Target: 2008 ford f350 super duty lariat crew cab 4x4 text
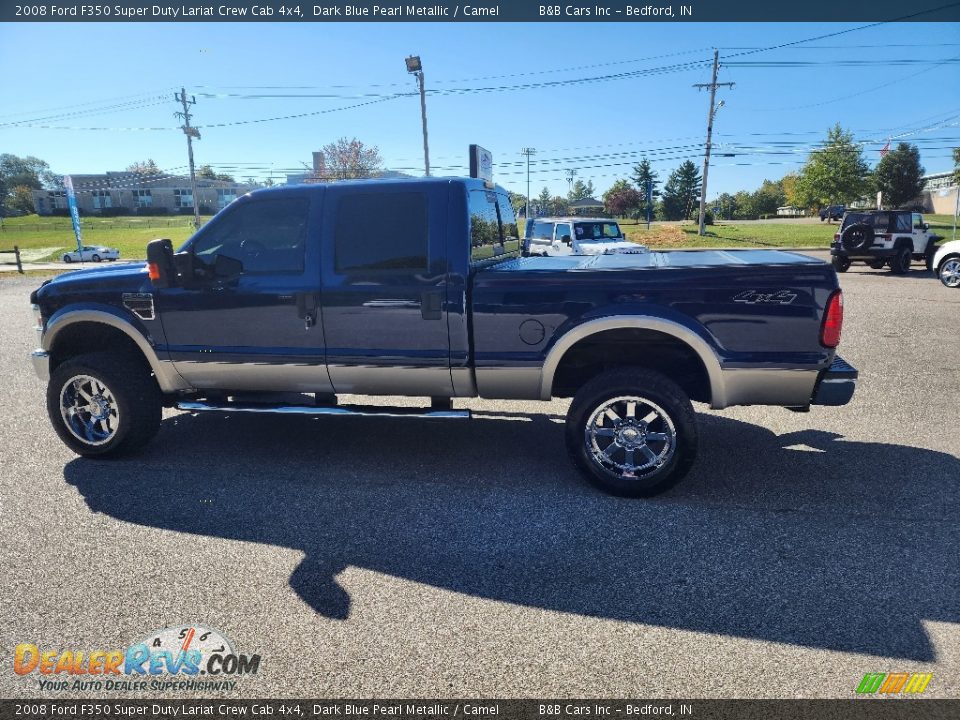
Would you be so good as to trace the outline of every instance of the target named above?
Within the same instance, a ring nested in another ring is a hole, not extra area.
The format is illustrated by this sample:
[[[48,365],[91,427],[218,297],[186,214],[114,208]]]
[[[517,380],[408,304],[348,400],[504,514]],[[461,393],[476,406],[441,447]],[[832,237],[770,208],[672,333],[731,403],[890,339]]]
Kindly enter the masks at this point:
[[[569,456],[591,481],[612,494],[647,496],[663,491],[687,473],[697,453],[697,429],[691,399],[716,408],[757,403],[807,410],[811,404],[841,405],[852,397],[857,372],[835,355],[842,322],[842,299],[833,267],[816,259],[778,250],[685,251],[558,257],[522,257],[514,214],[505,190],[479,179],[428,178],[297,186],[256,191],[230,204],[174,253],[168,240],[148,245],[148,264],[104,267],[61,275],[32,294],[42,339],[32,359],[39,376],[48,381],[47,406],[55,430],[68,446],[85,457],[121,454],[145,444],[158,430],[163,405],[194,411],[324,414],[403,414],[403,409],[338,405],[336,394],[423,396],[432,399],[414,417],[469,417],[468,411],[452,409],[451,397],[545,400],[573,397],[565,426]],[[293,393],[304,400],[279,402],[271,393]]]

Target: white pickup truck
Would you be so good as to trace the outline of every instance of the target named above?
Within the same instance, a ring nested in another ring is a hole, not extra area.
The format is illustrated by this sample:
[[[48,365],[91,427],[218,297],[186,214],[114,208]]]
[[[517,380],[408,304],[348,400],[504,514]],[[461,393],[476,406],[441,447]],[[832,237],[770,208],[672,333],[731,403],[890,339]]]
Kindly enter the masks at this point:
[[[640,253],[649,252],[645,246],[628,241],[616,221],[605,218],[571,217],[542,217],[532,219],[527,222],[524,245],[524,252],[529,255],[552,256]]]

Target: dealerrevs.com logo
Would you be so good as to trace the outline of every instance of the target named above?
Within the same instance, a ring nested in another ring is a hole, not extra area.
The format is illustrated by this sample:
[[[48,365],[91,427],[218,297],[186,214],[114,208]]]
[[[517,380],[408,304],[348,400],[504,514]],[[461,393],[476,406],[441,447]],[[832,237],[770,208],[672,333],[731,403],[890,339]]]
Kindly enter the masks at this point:
[[[14,672],[19,676],[36,677],[39,691],[49,692],[72,691],[99,691],[132,692],[147,690],[168,692],[173,691],[200,691],[233,690],[237,684],[237,678],[258,673],[261,655],[236,653],[230,640],[218,631],[198,625],[183,625],[158,630],[122,649],[58,649],[44,648],[32,643],[22,643],[16,646],[14,653]]]

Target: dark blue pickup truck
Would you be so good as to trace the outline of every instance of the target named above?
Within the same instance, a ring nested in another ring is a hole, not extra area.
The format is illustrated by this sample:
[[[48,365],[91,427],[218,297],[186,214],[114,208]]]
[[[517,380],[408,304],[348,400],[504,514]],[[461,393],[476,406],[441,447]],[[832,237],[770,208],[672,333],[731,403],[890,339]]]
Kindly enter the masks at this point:
[[[71,449],[84,456],[118,455],[143,446],[158,430],[164,405],[191,411],[439,417],[470,417],[451,406],[454,397],[542,400],[572,398],[565,430],[570,457],[590,480],[609,493],[650,496],[676,483],[694,463],[698,440],[692,400],[717,408],[747,404],[777,405],[804,411],[812,404],[840,405],[852,398],[857,372],[836,355],[842,321],[842,298],[834,270],[824,262],[793,253],[767,250],[654,252],[639,254],[523,258],[513,210],[503,189],[478,179],[429,179],[362,181],[258,190],[230,204],[175,252],[166,239],[148,245],[148,263],[69,272],[33,292],[42,346],[33,355],[35,370],[48,383],[47,406],[55,430]],[[338,404],[337,394],[423,396],[422,410]]]

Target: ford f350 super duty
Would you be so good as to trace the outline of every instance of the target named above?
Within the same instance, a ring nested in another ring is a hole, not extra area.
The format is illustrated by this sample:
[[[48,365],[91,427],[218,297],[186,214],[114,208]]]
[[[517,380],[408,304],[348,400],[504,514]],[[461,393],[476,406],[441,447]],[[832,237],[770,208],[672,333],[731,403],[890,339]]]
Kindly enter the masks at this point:
[[[147,264],[110,266],[69,273],[47,282],[32,294],[41,341],[31,360],[39,376],[48,382],[47,407],[54,429],[71,450],[85,456],[113,456],[139,449],[158,431],[164,406],[199,412],[469,417],[469,411],[453,409],[451,398],[572,399],[566,423],[566,442],[571,458],[588,479],[609,493],[648,497],[673,485],[691,468],[697,452],[697,427],[691,399],[717,409],[751,403],[801,409],[849,402],[858,373],[836,355],[842,323],[842,298],[834,268],[814,258],[775,250],[709,250],[555,257],[522,257],[516,222],[505,190],[480,179],[428,178],[348,182],[258,190],[231,203],[175,252],[167,239],[149,243]],[[422,410],[338,404],[337,394],[423,396]],[[277,400],[277,393],[296,393],[297,401]]]

